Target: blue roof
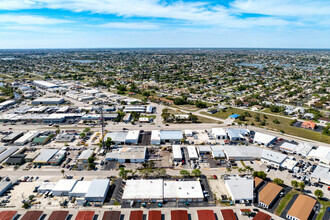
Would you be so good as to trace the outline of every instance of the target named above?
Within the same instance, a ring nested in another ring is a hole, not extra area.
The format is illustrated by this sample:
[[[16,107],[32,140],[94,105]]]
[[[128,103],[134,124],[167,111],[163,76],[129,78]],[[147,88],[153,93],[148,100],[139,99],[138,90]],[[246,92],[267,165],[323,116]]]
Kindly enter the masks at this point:
[[[239,117],[239,114],[234,114],[228,117],[230,118],[234,118],[235,119]]]
[[[164,140],[168,140],[172,139],[175,140],[179,140],[183,138],[182,131],[180,130],[173,130],[169,131],[161,131],[160,134],[160,138]]]

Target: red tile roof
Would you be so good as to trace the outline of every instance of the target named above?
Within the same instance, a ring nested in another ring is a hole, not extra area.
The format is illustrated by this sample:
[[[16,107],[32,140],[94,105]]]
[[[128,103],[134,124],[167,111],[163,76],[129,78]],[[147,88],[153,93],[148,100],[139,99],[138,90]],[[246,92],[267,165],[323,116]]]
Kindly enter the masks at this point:
[[[223,209],[225,210],[221,210],[222,215],[224,220],[237,220],[237,218],[233,210],[231,209]]]
[[[171,213],[171,220],[188,220],[188,214],[187,210],[172,210]]]
[[[143,211],[132,211],[130,212],[130,216],[129,220],[143,220]]]
[[[151,210],[153,211],[149,211],[148,216],[148,220],[160,220],[162,219],[161,215],[161,211],[157,210]]]
[[[93,211],[79,211],[75,219],[76,220],[93,220],[93,218],[95,214],[95,212]]]
[[[1,212],[0,213],[0,219],[3,220],[12,220],[17,213],[17,211],[3,211]]]
[[[200,220],[216,220],[215,215],[213,211],[214,210],[197,210],[198,218]]]

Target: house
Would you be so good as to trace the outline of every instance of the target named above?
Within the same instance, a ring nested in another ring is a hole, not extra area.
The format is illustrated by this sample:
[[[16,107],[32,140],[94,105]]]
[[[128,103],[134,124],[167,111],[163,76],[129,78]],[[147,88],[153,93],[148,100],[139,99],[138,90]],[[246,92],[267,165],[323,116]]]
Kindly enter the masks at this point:
[[[325,124],[330,124],[330,119],[321,117],[321,118],[318,119],[320,123]]]
[[[276,184],[273,183],[269,183],[261,189],[259,193],[259,200],[258,202],[259,206],[264,207],[262,208],[269,209],[276,201],[276,200],[279,196],[279,195],[283,188],[280,186]]]
[[[253,105],[255,106],[252,106],[251,110],[258,111],[264,108],[262,107],[264,106],[257,105]]]
[[[316,124],[314,122],[310,121],[304,121],[301,126],[302,128],[314,130],[316,126]]]
[[[309,196],[305,195],[299,195],[289,210],[286,216],[287,219],[294,220],[307,220],[313,211],[313,209],[316,203],[316,200],[313,198]]]

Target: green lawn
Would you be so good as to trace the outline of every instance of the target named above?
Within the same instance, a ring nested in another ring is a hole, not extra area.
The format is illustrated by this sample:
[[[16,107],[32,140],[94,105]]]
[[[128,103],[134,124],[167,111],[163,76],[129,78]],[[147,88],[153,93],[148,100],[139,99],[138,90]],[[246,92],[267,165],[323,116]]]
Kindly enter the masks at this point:
[[[319,213],[316,219],[317,220],[322,220],[325,213],[327,207],[330,206],[330,201],[318,200],[320,202],[321,206],[320,212]]]
[[[292,198],[295,194],[299,194],[301,192],[294,190],[292,190],[284,196],[279,203],[279,204],[275,210],[274,213],[279,216],[280,216]]]
[[[280,132],[282,130],[287,134],[288,134],[304,138],[313,140],[330,144],[330,136],[324,135],[322,133],[301,128],[290,126],[292,119],[279,117],[271,115],[267,115],[259,112],[261,122],[262,121],[265,120],[267,124],[263,127],[269,128],[268,129]],[[240,109],[234,108],[228,108],[225,113],[221,111],[217,113],[212,115],[205,112],[202,112],[202,114],[217,117],[222,119],[226,119],[229,116],[233,114],[242,114],[246,111],[250,113],[251,117],[246,117],[245,121],[241,121],[237,119],[236,120],[235,122],[240,122],[243,124],[247,123],[249,126],[253,122],[255,126],[261,126],[260,122],[256,122],[255,117],[258,113]],[[273,122],[276,118],[280,123],[276,124]],[[265,115],[267,118],[263,117]]]
[[[278,115],[289,118],[293,118],[291,117],[280,113],[270,112],[272,111],[268,108],[265,108],[265,109],[261,111],[261,113],[264,112],[264,113],[268,113]]]

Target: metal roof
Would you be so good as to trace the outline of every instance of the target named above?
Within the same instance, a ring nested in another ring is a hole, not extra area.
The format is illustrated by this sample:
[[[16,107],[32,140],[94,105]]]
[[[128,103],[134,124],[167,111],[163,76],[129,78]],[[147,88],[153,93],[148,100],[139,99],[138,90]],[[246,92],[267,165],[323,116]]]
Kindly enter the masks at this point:
[[[58,149],[44,149],[33,162],[36,163],[47,163],[58,151]]]
[[[167,130],[165,131],[161,131],[160,134],[160,138],[163,140],[181,140],[183,137],[182,131],[180,130]]]
[[[88,198],[101,198],[105,196],[107,192],[110,183],[109,179],[94,179],[91,184],[85,196],[86,200]]]

